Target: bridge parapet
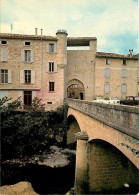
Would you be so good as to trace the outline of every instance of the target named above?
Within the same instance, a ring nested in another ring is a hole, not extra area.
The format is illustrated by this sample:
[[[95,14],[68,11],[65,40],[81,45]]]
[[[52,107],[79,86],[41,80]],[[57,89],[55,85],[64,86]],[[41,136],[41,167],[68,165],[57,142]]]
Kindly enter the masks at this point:
[[[73,108],[103,123],[120,131],[137,139],[139,139],[139,107],[131,106],[118,105],[108,104],[104,104],[86,101],[80,100],[70,99],[66,99],[66,103],[67,102],[69,107]]]

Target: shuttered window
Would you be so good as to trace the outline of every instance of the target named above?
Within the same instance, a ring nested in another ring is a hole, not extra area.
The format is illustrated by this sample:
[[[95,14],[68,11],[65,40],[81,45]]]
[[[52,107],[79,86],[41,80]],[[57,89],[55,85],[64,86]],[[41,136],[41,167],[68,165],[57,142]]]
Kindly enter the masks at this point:
[[[122,76],[123,78],[127,77],[127,71],[128,70],[124,69],[122,71]]]
[[[122,84],[122,93],[126,93],[127,91],[127,85],[126,84]]]
[[[35,84],[35,70],[20,70],[20,83],[23,84]]]
[[[47,42],[46,45],[46,52],[51,53],[56,53],[57,48],[56,47],[56,43],[54,42],[55,43],[51,43]]]
[[[7,48],[2,48],[1,51],[1,60],[2,62],[6,62],[7,60]]]
[[[57,72],[57,64],[54,62],[50,62],[46,63],[46,72]]]
[[[108,78],[110,77],[110,70],[111,69],[107,68],[105,70],[105,77]]]
[[[22,50],[21,53],[21,60],[24,62],[34,62],[34,51],[30,50]]]
[[[109,83],[105,83],[104,87],[105,93],[109,93],[110,91],[110,87]]]

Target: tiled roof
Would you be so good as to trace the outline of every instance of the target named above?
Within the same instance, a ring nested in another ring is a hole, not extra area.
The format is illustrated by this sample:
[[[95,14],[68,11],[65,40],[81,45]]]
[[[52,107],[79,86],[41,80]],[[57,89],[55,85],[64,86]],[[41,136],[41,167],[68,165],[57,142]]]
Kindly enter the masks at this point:
[[[57,37],[55,36],[47,36],[41,35],[43,36],[39,35],[31,35],[17,34],[2,33],[0,33],[0,38],[6,38],[21,39],[36,39],[41,40],[39,39],[48,40],[57,40]]]
[[[112,58],[116,58],[129,59],[137,59],[139,58],[132,56],[131,58],[128,54],[127,56],[119,54],[113,53],[97,52],[96,57],[103,57],[107,58],[105,57]]]

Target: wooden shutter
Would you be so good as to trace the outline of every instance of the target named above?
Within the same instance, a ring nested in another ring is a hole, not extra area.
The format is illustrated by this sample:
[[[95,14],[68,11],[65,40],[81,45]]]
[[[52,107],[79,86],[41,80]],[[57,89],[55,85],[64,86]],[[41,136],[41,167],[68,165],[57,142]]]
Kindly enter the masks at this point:
[[[49,62],[47,62],[46,65],[46,72],[49,72]]]
[[[21,84],[25,83],[24,70],[20,70],[20,82]]]
[[[31,70],[31,84],[35,84],[35,70]]]
[[[106,78],[110,77],[110,70],[111,69],[107,68],[105,70],[105,76]]]
[[[55,62],[54,65],[54,72],[58,72],[57,64]]]
[[[25,60],[25,51],[23,49],[21,52],[21,61],[24,62]]]
[[[54,53],[57,53],[57,45],[58,44],[54,43]]]
[[[108,83],[106,83],[105,86],[105,93],[109,93],[110,89],[110,87]]]
[[[36,96],[36,91],[32,91],[32,101]]]
[[[46,45],[46,52],[49,52],[49,42],[47,42]]]
[[[12,71],[10,70],[8,70],[8,83],[12,83]]]
[[[1,61],[5,62],[6,60],[7,62],[7,48],[3,48],[2,50],[1,48]]]
[[[34,62],[34,51],[31,51],[31,62]]]

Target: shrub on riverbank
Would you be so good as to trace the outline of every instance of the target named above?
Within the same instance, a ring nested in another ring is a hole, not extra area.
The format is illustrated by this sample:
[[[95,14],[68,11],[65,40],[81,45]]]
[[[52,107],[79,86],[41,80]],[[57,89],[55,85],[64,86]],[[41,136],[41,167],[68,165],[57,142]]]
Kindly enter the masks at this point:
[[[32,103],[32,106],[28,107],[25,107],[24,111],[21,110],[21,102],[19,98],[15,101],[6,105],[5,104],[9,99],[5,97],[0,100],[1,124],[1,150],[2,160],[5,160],[13,158],[21,158],[32,155],[37,154],[42,154],[46,150],[52,145],[55,144],[59,146],[64,146],[66,143],[67,119],[67,104],[60,107],[55,111],[49,111],[45,112],[43,103],[41,104],[39,99],[35,98]]]

